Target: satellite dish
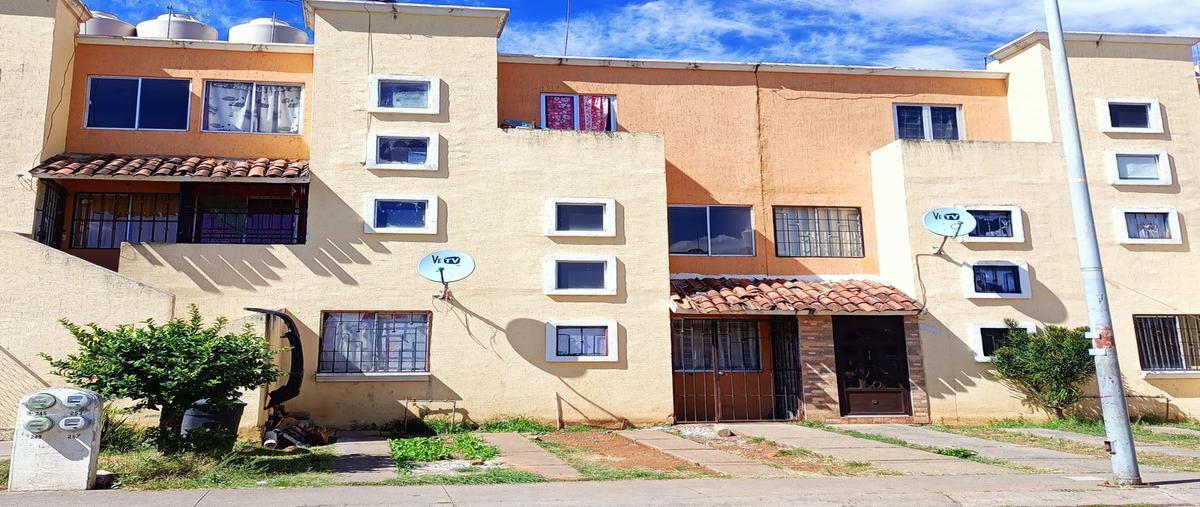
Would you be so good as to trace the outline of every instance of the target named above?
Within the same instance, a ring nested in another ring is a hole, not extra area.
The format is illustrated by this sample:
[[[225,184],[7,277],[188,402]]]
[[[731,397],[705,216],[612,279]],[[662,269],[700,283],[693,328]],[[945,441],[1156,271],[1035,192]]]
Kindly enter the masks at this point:
[[[965,209],[953,207],[944,207],[930,210],[923,217],[923,224],[926,229],[933,233],[947,238],[964,236],[975,230],[978,221]]]
[[[431,253],[422,258],[418,265],[418,271],[424,278],[436,282],[446,284],[463,280],[473,273],[475,267],[475,263],[472,257],[464,252],[452,250],[444,250]]]

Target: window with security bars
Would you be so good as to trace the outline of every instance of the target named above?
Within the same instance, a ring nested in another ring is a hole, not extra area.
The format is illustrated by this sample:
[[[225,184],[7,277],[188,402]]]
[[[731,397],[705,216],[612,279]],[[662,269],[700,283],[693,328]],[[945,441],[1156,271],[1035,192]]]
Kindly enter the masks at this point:
[[[175,243],[178,235],[180,212],[179,194],[153,193],[96,193],[82,192],[76,194],[72,218],[70,248],[83,249],[106,249],[119,248],[122,242],[139,243]]]
[[[606,356],[608,352],[608,326],[558,326],[556,330],[556,355],[560,357],[583,356]]]
[[[776,253],[778,257],[842,257],[859,258],[864,257],[864,247],[861,212],[860,208],[842,207],[776,207],[774,211],[775,227]]]
[[[678,372],[695,372],[712,371],[714,352],[718,359],[717,364],[720,371],[761,371],[760,339],[758,321],[752,320],[710,319],[676,319],[672,321],[673,369]]]
[[[1140,365],[1143,371],[1191,371],[1200,370],[1200,315],[1134,315],[1135,334],[1139,352]]]
[[[384,373],[428,372],[430,314],[418,312],[341,312],[326,312],[323,319],[318,369],[318,373],[345,373],[349,374]]]

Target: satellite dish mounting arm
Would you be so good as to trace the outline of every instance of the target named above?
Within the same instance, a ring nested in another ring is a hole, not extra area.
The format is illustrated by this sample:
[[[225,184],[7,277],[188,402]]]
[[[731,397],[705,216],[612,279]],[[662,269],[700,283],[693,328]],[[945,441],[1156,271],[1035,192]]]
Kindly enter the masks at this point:
[[[445,279],[445,267],[439,267],[438,271],[441,281],[443,288],[442,293],[436,297],[441,300],[446,301],[452,300],[453,296],[450,289],[449,284]]]

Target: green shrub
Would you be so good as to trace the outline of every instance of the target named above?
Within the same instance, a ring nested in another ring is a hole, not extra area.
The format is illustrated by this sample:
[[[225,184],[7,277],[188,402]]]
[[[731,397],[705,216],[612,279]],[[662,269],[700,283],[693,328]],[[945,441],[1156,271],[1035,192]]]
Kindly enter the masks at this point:
[[[452,441],[451,446],[456,453],[468,459],[485,461],[493,459],[497,457],[499,453],[497,448],[487,443],[477,436],[473,434],[460,434]]]
[[[477,425],[457,419],[452,422],[448,417],[427,417],[421,421],[425,427],[429,429],[432,433],[437,435],[466,433],[477,429]]]
[[[91,323],[83,327],[65,320],[60,321],[78,342],[78,352],[56,360],[42,353],[55,373],[75,385],[96,391],[108,399],[129,399],[134,401],[133,410],[148,409],[160,411],[156,445],[163,453],[181,452],[180,432],[184,412],[197,400],[210,399],[210,409],[219,410],[231,406],[243,390],[267,384],[281,376],[272,360],[279,351],[270,349],[266,340],[256,335],[248,324],[240,333],[225,333],[226,318],[218,318],[211,326],[206,326],[196,306],[191,305],[189,319],[172,319],[162,326],[149,319],[140,326],[122,325],[107,330]]]
[[[1036,333],[1030,333],[1012,320],[1005,320],[1009,330],[1006,335],[1007,343],[993,353],[992,364],[1000,378],[1024,393],[1028,402],[1042,407],[1061,419],[1065,417],[1067,409],[1082,398],[1084,384],[1094,376],[1094,363],[1088,351],[1091,346],[1090,340],[1085,337],[1086,328],[1071,329],[1050,325]]]
[[[409,470],[416,462],[426,462],[447,459],[452,457],[452,453],[442,440],[436,437],[414,437],[410,438],[399,438],[389,440],[391,455],[398,468],[402,470]]]
[[[539,434],[543,434],[551,432],[553,428],[532,418],[522,416],[497,419],[485,422],[480,426],[479,431],[486,432],[509,432]]]

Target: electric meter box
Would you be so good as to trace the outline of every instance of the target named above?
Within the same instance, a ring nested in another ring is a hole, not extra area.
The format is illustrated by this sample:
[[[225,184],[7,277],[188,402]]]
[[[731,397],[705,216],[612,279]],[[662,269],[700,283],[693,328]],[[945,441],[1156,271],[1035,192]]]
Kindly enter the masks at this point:
[[[9,477],[9,491],[81,490],[91,489],[95,483],[103,403],[97,393],[75,388],[55,387],[42,390],[24,397],[18,406]]]

